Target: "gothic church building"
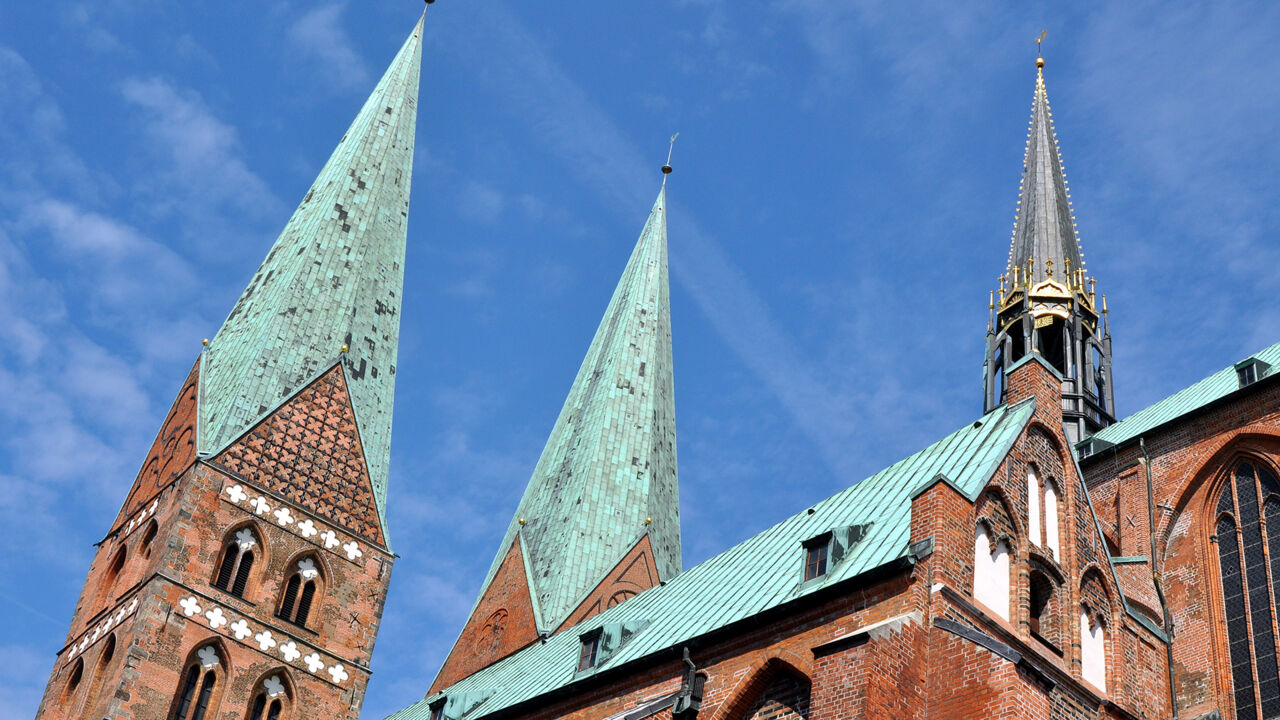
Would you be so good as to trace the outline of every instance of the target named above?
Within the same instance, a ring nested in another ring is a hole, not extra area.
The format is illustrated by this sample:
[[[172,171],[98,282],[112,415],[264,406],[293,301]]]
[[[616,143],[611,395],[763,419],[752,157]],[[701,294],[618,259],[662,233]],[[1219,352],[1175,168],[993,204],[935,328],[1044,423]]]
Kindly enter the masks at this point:
[[[1280,717],[1277,621],[1280,558],[1280,344],[1271,346],[1127,418],[1116,418],[1107,312],[1079,243],[1039,58],[1018,212],[1007,260],[991,298],[983,378],[984,413],[933,444],[692,568],[682,569],[664,181],[569,393],[458,639],[419,702],[391,716],[395,720],[790,720],[978,718],[1256,720]],[[98,548],[37,714],[39,720],[356,720],[360,713],[394,558],[386,528],[387,478],[423,25],[418,22],[215,336],[195,360],[118,514]]]

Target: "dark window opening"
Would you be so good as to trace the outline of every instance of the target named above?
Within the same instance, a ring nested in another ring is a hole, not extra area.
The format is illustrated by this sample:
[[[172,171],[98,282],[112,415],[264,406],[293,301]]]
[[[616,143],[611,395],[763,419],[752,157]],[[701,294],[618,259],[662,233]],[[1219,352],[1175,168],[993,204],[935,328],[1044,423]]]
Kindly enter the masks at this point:
[[[278,617],[301,627],[306,627],[317,590],[317,581],[318,573],[315,569],[315,561],[307,557],[298,564],[298,570],[287,581],[277,615]]]
[[[808,581],[825,575],[827,571],[828,549],[828,542],[822,542],[806,548],[805,580]]]
[[[255,556],[252,550],[255,542],[247,542],[243,545],[234,538],[227,543],[213,583],[214,587],[243,598],[255,560]],[[246,529],[240,533],[249,533]]]
[[[598,632],[590,636],[582,638],[582,643],[578,668],[579,672],[587,670],[595,667],[597,663],[601,637],[601,634]]]
[[[1029,625],[1032,635],[1047,645],[1057,654],[1062,654],[1059,644],[1058,633],[1060,622],[1056,605],[1057,587],[1053,580],[1044,572],[1034,569],[1030,575],[1029,590]]]
[[[1229,482],[1222,489],[1218,504],[1219,516],[1215,536],[1229,649],[1237,718],[1280,717],[1280,675],[1272,620],[1276,596],[1268,578],[1268,569],[1274,570],[1278,536],[1272,533],[1264,540],[1263,523],[1280,522],[1280,507],[1272,496],[1278,487],[1276,478],[1267,468],[1241,461],[1236,467]],[[1272,555],[1270,569],[1267,557],[1268,549]]]
[[[430,715],[430,720],[444,720],[445,699],[441,699],[430,707],[431,714]]]
[[[1237,369],[1237,373],[1240,387],[1244,387],[1257,381],[1257,368],[1255,364],[1251,363]]]
[[[153,520],[149,525],[141,543],[141,550],[144,558],[150,559],[153,545],[158,533],[158,526]]]
[[[266,693],[260,692],[255,698],[250,713],[249,720],[278,720],[284,707],[279,699],[269,699]]]
[[[1044,327],[1037,327],[1035,331],[1036,348],[1045,360],[1065,377],[1067,373],[1067,367],[1065,335],[1066,335],[1065,323],[1061,318],[1049,316],[1053,318]],[[1038,318],[1035,323],[1039,325],[1045,318]]]

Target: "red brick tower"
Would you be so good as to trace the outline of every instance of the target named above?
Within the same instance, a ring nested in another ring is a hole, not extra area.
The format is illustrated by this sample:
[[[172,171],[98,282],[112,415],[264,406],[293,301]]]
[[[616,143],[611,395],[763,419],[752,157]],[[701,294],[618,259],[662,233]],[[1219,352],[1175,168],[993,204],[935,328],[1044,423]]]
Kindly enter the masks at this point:
[[[281,720],[358,717],[393,561],[385,529],[385,497],[410,180],[415,132],[422,26],[419,21],[223,325],[192,367],[113,525],[100,543],[37,715],[37,719],[224,720]]]

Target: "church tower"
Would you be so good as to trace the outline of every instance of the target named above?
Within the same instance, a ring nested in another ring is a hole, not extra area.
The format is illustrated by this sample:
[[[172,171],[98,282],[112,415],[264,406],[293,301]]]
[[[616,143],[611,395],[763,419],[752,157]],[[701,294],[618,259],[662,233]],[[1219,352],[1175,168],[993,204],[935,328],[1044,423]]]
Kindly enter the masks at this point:
[[[100,543],[38,712],[39,720],[269,720],[358,717],[393,562],[386,529],[386,491],[423,26],[420,19],[215,336],[193,365],[117,517]]]
[[[1063,398],[1063,426],[1068,440],[1074,444],[1115,422],[1111,366],[1112,357],[1105,296],[1099,310],[1094,278],[1088,273],[1080,246],[1043,76],[1044,59],[1038,56],[1036,84],[1017,212],[1006,271],[999,279],[999,290],[992,293],[984,368],[985,412],[1004,402],[1004,373],[1029,353],[1038,353],[1061,375]]]
[[[680,573],[681,561],[672,354],[667,255],[666,199],[664,182],[498,551],[469,618],[431,688],[432,694],[532,643],[590,617]]]

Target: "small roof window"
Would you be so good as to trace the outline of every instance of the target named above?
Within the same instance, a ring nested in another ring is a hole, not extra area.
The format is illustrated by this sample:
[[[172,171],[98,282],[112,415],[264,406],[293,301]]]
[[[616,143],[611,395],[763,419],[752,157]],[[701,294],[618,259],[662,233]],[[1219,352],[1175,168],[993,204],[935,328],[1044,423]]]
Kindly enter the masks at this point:
[[[580,656],[577,671],[582,672],[594,668],[598,664],[599,658],[600,642],[602,633],[598,631],[581,637],[581,645]]]
[[[820,541],[806,547],[805,581],[811,580],[827,574],[830,534]]]
[[[1263,377],[1265,377],[1270,367],[1267,363],[1261,361],[1256,358],[1251,357],[1235,365],[1239,387],[1243,388],[1256,382]]]

